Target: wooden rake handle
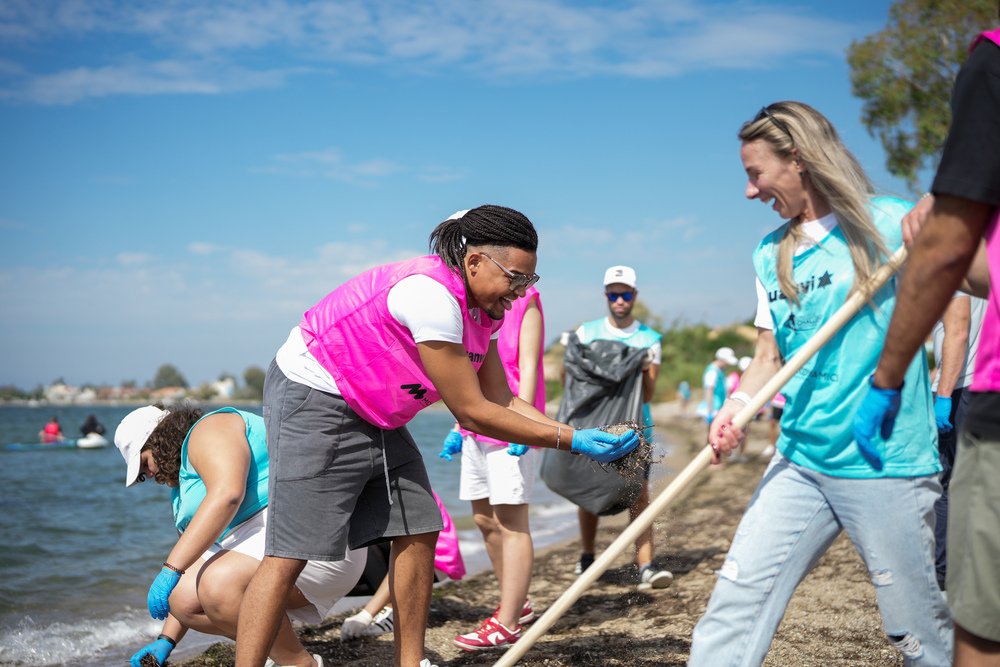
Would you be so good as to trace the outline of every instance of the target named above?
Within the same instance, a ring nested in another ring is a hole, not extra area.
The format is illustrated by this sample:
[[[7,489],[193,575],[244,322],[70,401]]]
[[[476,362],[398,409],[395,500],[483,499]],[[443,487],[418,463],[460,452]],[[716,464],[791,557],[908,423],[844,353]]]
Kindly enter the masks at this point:
[[[611,565],[616,558],[647,528],[708,465],[712,459],[712,449],[706,446],[649,505],[576,580],[515,644],[510,647],[493,667],[512,667],[530,648]],[[860,289],[851,293],[847,300],[765,385],[737,415],[732,422],[734,426],[742,429],[756,415],[823,345],[827,343],[896,272],[906,259],[908,251],[902,245],[870,278]]]

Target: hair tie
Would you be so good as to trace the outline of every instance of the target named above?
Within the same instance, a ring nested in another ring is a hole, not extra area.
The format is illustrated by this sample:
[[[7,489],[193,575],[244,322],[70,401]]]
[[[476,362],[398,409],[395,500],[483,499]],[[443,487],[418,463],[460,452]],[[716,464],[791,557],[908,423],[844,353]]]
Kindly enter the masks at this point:
[[[460,219],[466,215],[471,209],[462,210],[457,212],[450,216],[447,220],[456,220]]]

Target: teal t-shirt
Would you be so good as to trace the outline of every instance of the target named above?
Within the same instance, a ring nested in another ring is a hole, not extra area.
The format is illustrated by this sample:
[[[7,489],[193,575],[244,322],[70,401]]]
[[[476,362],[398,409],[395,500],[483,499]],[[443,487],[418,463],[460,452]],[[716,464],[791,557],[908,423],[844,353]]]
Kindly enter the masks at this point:
[[[940,470],[926,354],[922,348],[909,367],[905,377],[901,407],[892,436],[884,445],[884,468],[876,471],[862,456],[853,436],[853,417],[868,388],[868,379],[875,370],[895,304],[896,279],[892,278],[873,298],[876,308],[866,305],[781,389],[787,400],[781,420],[782,432],[777,445],[781,452],[795,463],[831,476],[858,478],[896,477],[932,474]],[[756,272],[767,292],[776,341],[783,358],[789,359],[845,301],[854,281],[854,270],[848,246],[838,225],[820,242],[794,258],[793,279],[800,285],[799,306],[794,308],[781,291],[777,279],[778,245],[787,227],[787,223],[761,241],[753,256]],[[876,197],[870,204],[871,215],[891,253],[901,245],[900,220],[913,204],[893,197]]]
[[[235,516],[220,538],[267,506],[268,474],[268,458],[263,417],[228,407],[204,415],[199,421],[211,415],[228,412],[238,414],[246,424],[246,436],[252,454],[244,497]],[[206,488],[204,482],[190,463],[187,452],[190,429],[182,445],[179,485],[171,490],[171,498],[176,526],[179,532],[183,533],[195,514],[206,495]]]

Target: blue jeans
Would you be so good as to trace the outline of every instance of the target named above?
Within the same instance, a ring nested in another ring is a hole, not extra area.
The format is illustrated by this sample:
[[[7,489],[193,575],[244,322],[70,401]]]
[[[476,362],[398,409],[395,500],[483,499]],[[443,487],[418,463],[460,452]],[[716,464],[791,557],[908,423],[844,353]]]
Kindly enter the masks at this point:
[[[795,464],[780,454],[775,454],[740,523],[703,618],[694,629],[689,665],[718,667],[759,666],[763,661],[795,589],[844,529],[864,561],[875,586],[883,627],[891,644],[903,654],[905,665],[943,667],[951,665],[953,628],[950,612],[935,577],[934,503],[941,490],[936,475],[897,478],[859,479],[830,477]]]

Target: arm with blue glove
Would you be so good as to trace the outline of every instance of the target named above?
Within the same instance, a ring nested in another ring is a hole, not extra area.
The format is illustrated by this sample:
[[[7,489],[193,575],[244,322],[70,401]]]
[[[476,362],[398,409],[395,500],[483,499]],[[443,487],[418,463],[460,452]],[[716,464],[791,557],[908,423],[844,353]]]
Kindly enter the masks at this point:
[[[601,463],[607,463],[618,459],[628,454],[639,444],[639,436],[634,430],[630,430],[621,435],[613,435],[595,428],[591,429],[577,430],[572,432],[571,450],[577,454],[581,454]]]
[[[938,329],[934,329],[935,353],[941,356],[935,360],[938,366],[937,384],[934,407],[935,420],[938,430],[944,434],[953,430],[954,426],[951,421],[952,397],[965,365],[967,353],[971,314],[971,298],[965,295],[958,295],[951,299],[941,319],[943,337]]]
[[[883,468],[883,445],[891,436],[901,404],[901,387],[893,389],[884,389],[874,385],[874,375],[869,381],[869,389],[854,417],[854,436],[863,456],[877,471]],[[882,443],[874,439],[878,428]]]
[[[189,629],[172,616],[169,616],[163,626],[161,633],[156,640],[135,653],[130,660],[131,667],[141,667],[141,661],[146,655],[150,655],[156,660],[158,665],[163,666],[173,650]]]
[[[462,449],[462,443],[463,439],[457,425],[445,437],[442,450],[438,456],[448,461],[452,461],[455,454],[461,453]]]
[[[149,613],[154,619],[161,620],[166,619],[170,609],[169,596],[179,582],[183,573],[170,568],[165,564],[151,586],[148,593],[147,602]]]

